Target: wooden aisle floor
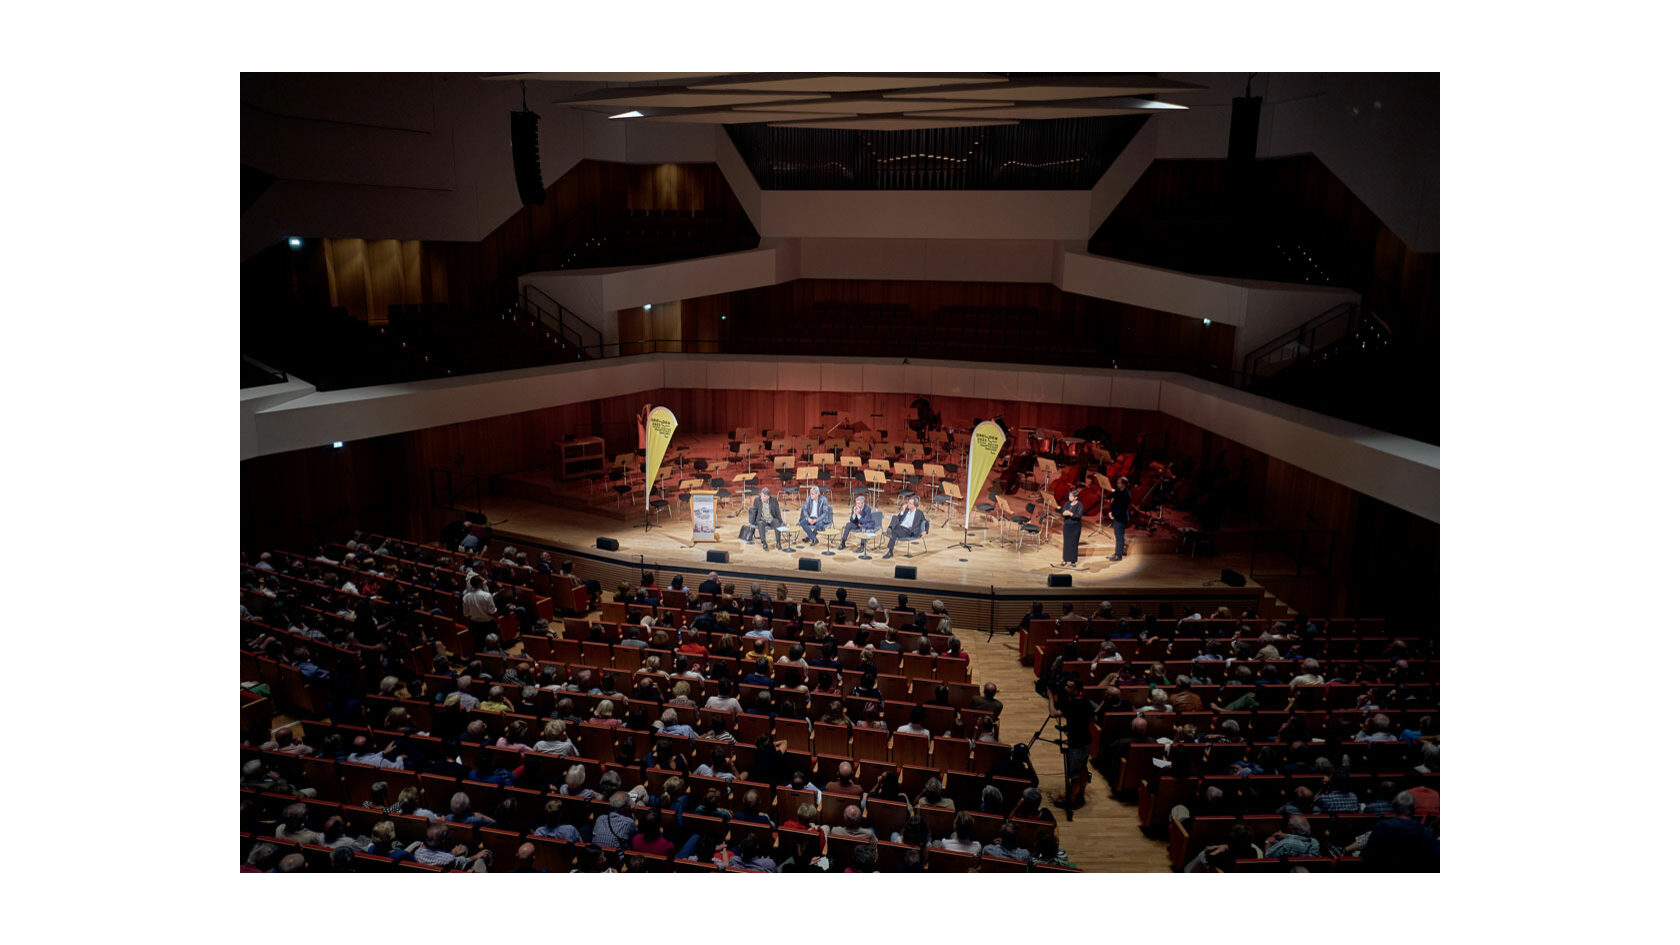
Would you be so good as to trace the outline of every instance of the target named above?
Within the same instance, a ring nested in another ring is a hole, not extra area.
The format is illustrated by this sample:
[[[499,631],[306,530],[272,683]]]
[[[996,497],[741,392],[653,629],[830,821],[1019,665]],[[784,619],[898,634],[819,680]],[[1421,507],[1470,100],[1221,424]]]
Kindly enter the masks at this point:
[[[1086,804],[1076,810],[1071,824],[1062,810],[1052,807],[1062,847],[1075,865],[1088,872],[1169,872],[1166,843],[1149,838],[1139,830],[1135,805],[1123,803],[1111,797],[1108,781],[1096,773],[1086,790]],[[1027,743],[1046,717],[1049,705],[1033,691],[1034,678],[1030,668],[1018,663],[1016,639],[999,632],[989,644],[984,633],[959,633],[970,656],[971,677],[975,683],[996,682],[1005,708],[1000,720],[1000,740],[1010,744]],[[1064,769],[1060,752],[1052,741],[1036,742],[1031,755],[1047,805],[1062,799],[1064,792]],[[1045,727],[1046,739],[1054,734],[1052,727]]]

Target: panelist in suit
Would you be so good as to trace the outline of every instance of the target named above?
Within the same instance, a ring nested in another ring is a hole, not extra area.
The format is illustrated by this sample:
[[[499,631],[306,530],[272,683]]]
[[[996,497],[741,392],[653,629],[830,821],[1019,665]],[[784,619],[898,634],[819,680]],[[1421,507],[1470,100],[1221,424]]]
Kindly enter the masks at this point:
[[[808,497],[801,509],[798,524],[805,533],[807,544],[815,544],[817,533],[827,528],[832,524],[833,516],[831,505],[826,497],[822,495],[819,487],[812,485],[808,491]]]
[[[906,498],[904,508],[890,529],[889,542],[885,558],[893,557],[895,544],[900,538],[909,539],[925,534],[928,528],[928,518],[919,508],[919,499],[913,495]]]
[[[839,548],[843,551],[851,533],[857,531],[865,533],[875,531],[877,527],[874,511],[867,506],[864,495],[860,494],[853,497],[853,501],[850,516],[842,531]],[[863,549],[864,540],[860,539],[859,551]]]
[[[749,510],[748,526],[754,530],[747,540],[757,537],[764,550],[768,550],[767,536],[772,533],[776,534],[778,550],[783,550],[784,543],[779,528],[784,524],[778,502],[767,487],[761,487],[758,495]]]
[[[1113,498],[1112,510],[1116,542],[1114,554],[1108,558],[1112,561],[1118,561],[1122,559],[1124,552],[1125,529],[1131,518],[1131,493],[1128,481],[1125,477],[1120,477]]]
[[[1078,497],[1078,489],[1069,490],[1067,501],[1060,509],[1063,520],[1063,534],[1064,544],[1062,566],[1072,568],[1077,566],[1078,547],[1082,530],[1082,519],[1084,508]]]

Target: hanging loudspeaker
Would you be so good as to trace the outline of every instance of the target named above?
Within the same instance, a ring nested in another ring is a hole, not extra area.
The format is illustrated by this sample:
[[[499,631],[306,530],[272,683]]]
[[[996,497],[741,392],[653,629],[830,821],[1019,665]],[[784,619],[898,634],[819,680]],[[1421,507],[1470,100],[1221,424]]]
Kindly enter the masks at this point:
[[[539,116],[532,111],[516,111],[510,113],[512,151],[516,184],[522,204],[527,206],[544,205],[546,198],[540,163],[538,128]]]

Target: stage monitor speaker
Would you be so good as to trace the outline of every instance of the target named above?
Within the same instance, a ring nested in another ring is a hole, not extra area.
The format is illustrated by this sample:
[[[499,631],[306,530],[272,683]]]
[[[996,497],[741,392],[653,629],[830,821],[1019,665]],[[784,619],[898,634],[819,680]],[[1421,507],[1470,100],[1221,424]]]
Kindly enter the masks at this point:
[[[726,550],[708,550],[706,553],[706,559],[708,563],[728,563],[730,559],[730,553]]]
[[[516,186],[522,202],[525,206],[543,205],[547,199],[540,164],[538,125],[539,114],[527,110],[510,112],[511,130],[511,142]]]
[[[1048,587],[1072,587],[1072,578],[1071,574],[1061,573],[1053,573],[1048,576]]]
[[[616,551],[619,549],[619,542],[615,539],[604,537],[598,537],[596,541],[596,547],[601,550]]]
[[[821,571],[821,562],[820,558],[801,557],[798,560],[798,569],[804,571]]]
[[[917,580],[917,566],[900,565],[895,567],[895,579]]]
[[[1246,580],[1244,576],[1239,573],[1229,569],[1222,569],[1221,580],[1223,583],[1232,587],[1242,587],[1246,585]]]

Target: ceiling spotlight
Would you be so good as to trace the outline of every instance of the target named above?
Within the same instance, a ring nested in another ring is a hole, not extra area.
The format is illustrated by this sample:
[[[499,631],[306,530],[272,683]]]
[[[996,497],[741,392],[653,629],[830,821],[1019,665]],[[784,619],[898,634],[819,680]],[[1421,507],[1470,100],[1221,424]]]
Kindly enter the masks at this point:
[[[1211,326],[1212,322],[1211,318],[1203,318],[1202,322],[1204,326]]]
[[[611,119],[621,119],[643,117],[643,113],[637,110],[633,110],[610,116],[608,117]]]
[[[652,307],[651,303],[642,305],[643,311],[650,311]]]
[[[303,242],[301,238],[295,237],[288,238],[288,246],[294,250],[299,249],[303,246]]]
[[[332,448],[337,449],[341,449],[344,445],[344,441],[334,441],[332,444]]]

